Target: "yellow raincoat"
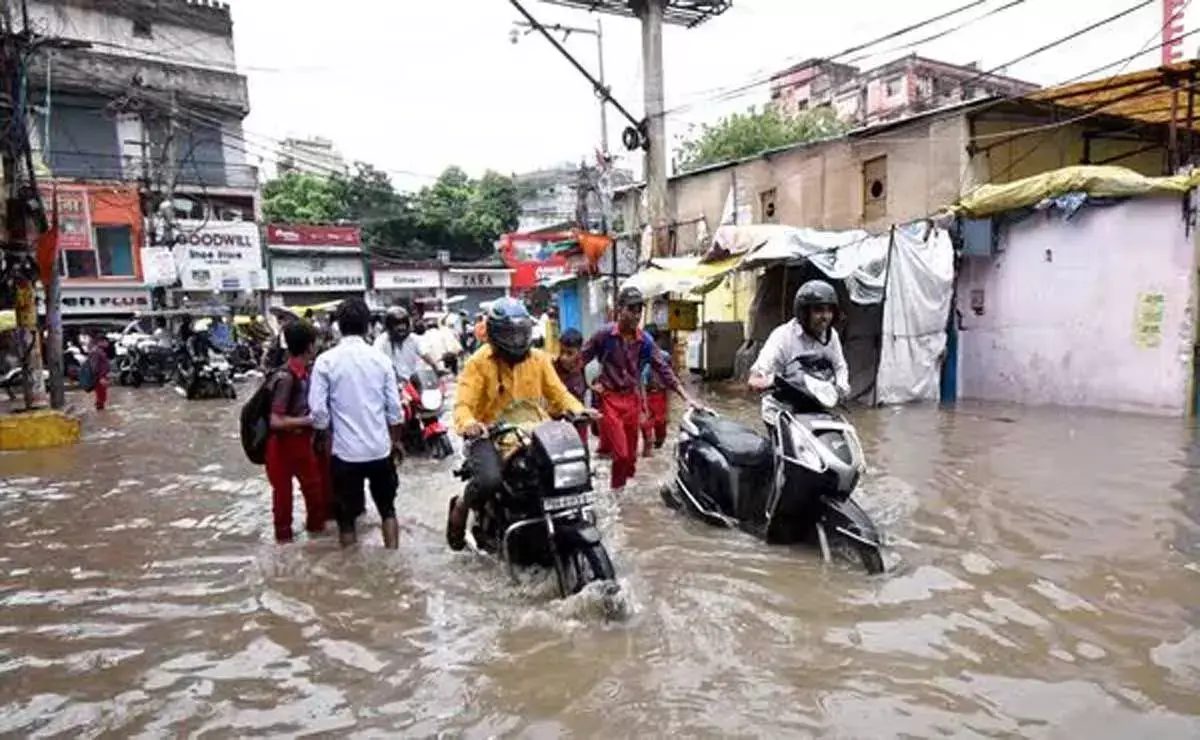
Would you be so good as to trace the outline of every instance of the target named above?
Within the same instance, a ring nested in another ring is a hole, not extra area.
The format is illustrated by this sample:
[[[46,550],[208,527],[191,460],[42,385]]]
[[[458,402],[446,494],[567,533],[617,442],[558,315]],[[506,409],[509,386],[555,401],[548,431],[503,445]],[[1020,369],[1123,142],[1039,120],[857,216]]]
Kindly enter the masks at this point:
[[[566,388],[560,380],[549,356],[540,350],[532,349],[528,358],[513,367],[501,362],[494,357],[491,345],[485,345],[467,361],[458,380],[453,418],[455,428],[460,433],[474,422],[491,425],[516,401],[533,401],[541,403],[552,416],[583,411],[584,407]]]

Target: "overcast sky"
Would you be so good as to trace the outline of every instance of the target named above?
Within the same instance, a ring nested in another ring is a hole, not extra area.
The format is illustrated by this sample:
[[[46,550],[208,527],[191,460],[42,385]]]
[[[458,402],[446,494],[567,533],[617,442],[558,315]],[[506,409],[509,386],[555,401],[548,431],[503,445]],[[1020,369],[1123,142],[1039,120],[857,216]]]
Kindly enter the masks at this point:
[[[252,113],[244,124],[253,154],[272,160],[280,138],[319,135],[333,139],[350,160],[366,160],[390,172],[400,188],[419,187],[447,166],[456,163],[475,175],[489,168],[509,173],[591,156],[600,139],[598,109],[587,83],[542,37],[525,35],[515,46],[508,35],[518,14],[507,0],[232,0],[238,61],[250,80]],[[794,0],[734,0],[730,12],[694,30],[668,28],[664,43],[669,136],[673,139],[693,125],[768,99],[766,85],[750,86],[770,72],[809,57],[830,55],[966,3],[962,0],[821,2]],[[988,70],[1135,4],[1135,0],[1029,0],[916,48],[923,55],[957,63],[979,62]],[[1162,23],[1160,4],[1157,0],[1126,18],[1007,69],[1009,75],[1053,85],[1153,46],[1126,71],[1157,64]],[[643,113],[639,24],[632,19],[603,18],[607,78],[615,96],[637,118]],[[839,59],[870,68],[915,50],[896,48],[1003,6],[1012,0],[989,0],[983,6],[869,50]],[[522,1],[541,22],[593,27],[597,17],[531,0]],[[596,67],[595,39],[574,34],[566,45],[589,70]],[[617,152],[625,120],[610,107],[610,141]],[[1195,56],[1199,34],[1184,41],[1185,54]],[[627,155],[622,163],[640,172],[640,164]],[[731,96],[722,91],[747,86],[751,88]]]

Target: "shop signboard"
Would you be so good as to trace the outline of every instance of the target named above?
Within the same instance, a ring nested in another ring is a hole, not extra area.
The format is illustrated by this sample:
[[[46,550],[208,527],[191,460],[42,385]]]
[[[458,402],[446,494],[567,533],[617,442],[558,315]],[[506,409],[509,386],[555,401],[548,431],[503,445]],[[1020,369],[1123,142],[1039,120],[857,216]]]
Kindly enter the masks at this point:
[[[511,282],[511,273],[507,270],[452,270],[445,276],[445,288],[450,289],[505,289],[509,287]]]
[[[63,316],[70,317],[119,314],[130,315],[138,312],[150,310],[152,306],[150,291],[143,286],[98,286],[80,287],[63,285],[61,295],[61,311]],[[39,313],[44,315],[45,311],[44,297],[40,290],[37,295],[37,308]]]
[[[362,244],[360,228],[356,226],[280,225],[275,224],[267,226],[267,242],[270,247],[323,249],[360,252]]]
[[[178,220],[176,224],[174,255],[179,274],[181,288],[185,290],[235,290],[249,289],[254,282],[254,273],[262,270],[262,255],[261,242],[257,225],[252,222],[234,222]]]
[[[441,287],[439,271],[435,269],[381,269],[374,272],[374,286],[376,290],[386,291],[391,290],[436,289]]]
[[[363,292],[366,287],[363,262],[358,256],[327,256],[316,257],[286,256],[273,256],[271,262],[271,290],[279,292]]]

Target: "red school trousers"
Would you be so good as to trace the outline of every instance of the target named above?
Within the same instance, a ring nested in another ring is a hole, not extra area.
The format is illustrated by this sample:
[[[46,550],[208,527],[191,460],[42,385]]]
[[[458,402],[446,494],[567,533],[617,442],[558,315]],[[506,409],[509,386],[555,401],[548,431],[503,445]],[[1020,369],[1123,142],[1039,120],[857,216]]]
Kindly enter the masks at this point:
[[[97,379],[94,389],[95,401],[95,406],[96,410],[101,411],[106,408],[108,397],[108,379]]]
[[[620,392],[606,391],[602,396],[601,404],[602,418],[600,422],[602,445],[605,441],[611,455],[612,466],[611,489],[616,490],[623,488],[626,482],[633,477],[636,471],[636,466],[642,407],[640,396],[637,392]]]
[[[328,517],[321,488],[321,476],[316,455],[313,449],[313,440],[311,432],[301,433],[272,433],[267,442],[265,461],[267,477],[272,489],[272,502],[275,537],[277,542],[292,541],[293,479],[297,479],[305,502],[306,530],[311,533],[323,531],[325,523]]]
[[[657,446],[661,446],[666,440],[667,434],[669,403],[668,395],[665,389],[646,390],[647,418],[643,425],[643,432],[648,445],[652,441]]]

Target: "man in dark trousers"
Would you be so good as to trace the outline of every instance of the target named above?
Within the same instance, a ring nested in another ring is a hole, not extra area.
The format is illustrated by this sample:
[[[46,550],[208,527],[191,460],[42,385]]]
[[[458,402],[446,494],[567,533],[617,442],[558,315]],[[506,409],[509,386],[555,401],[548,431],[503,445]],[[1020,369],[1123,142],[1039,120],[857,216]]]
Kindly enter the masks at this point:
[[[583,348],[582,359],[584,365],[594,359],[599,361],[601,369],[597,384],[600,388],[601,436],[611,452],[612,465],[611,488],[618,491],[635,475],[643,408],[642,369],[649,365],[665,386],[676,393],[689,405],[700,406],[682,387],[666,359],[651,337],[639,329],[645,301],[642,292],[635,287],[626,287],[618,294],[616,323],[605,326],[590,338]]]

